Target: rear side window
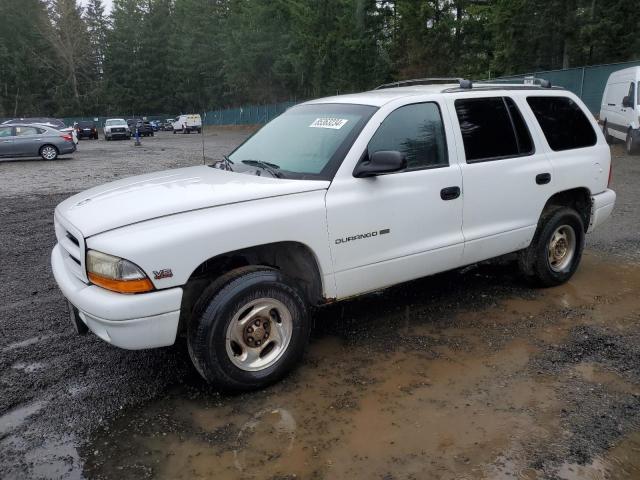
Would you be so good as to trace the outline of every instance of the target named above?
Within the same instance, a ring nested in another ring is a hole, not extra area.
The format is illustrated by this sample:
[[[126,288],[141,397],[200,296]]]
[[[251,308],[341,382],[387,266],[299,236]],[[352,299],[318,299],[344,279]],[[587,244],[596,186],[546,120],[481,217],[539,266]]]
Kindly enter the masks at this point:
[[[368,147],[369,156],[376,151],[395,150],[404,153],[407,159],[407,170],[414,170],[444,166],[448,166],[448,160],[445,135],[442,119],[438,105],[434,103],[421,103],[403,106],[390,113],[382,123],[370,141]]]
[[[491,97],[487,98],[475,98],[459,99],[454,101],[462,135],[467,163],[493,160],[528,155],[533,152],[533,145],[529,131],[519,110],[511,98],[505,97]]]
[[[17,136],[36,135],[39,133],[39,129],[35,127],[25,126],[17,126],[19,127],[15,127],[16,134]]]
[[[588,147],[596,144],[597,138],[591,123],[578,105],[568,97],[533,97],[527,97],[527,101],[533,112],[552,150],[559,151]]]

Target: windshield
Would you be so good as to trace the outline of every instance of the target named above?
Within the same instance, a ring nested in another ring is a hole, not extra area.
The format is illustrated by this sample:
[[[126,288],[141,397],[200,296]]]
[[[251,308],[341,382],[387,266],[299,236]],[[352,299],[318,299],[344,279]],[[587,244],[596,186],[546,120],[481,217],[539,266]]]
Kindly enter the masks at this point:
[[[376,111],[376,107],[350,104],[312,104],[293,107],[266,125],[239,147],[229,156],[235,171],[244,171],[235,166],[251,164],[260,166],[259,162],[276,167],[283,178],[332,179],[344,156],[368,119]]]
[[[125,120],[121,119],[108,119],[110,120],[106,120],[105,125],[107,126],[122,125],[126,125],[126,124]]]

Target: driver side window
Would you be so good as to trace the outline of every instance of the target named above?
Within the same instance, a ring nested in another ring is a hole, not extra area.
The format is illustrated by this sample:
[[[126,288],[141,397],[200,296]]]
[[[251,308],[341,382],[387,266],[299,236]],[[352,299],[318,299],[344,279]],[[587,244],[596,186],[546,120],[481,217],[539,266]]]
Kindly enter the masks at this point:
[[[370,141],[368,147],[369,157],[377,151],[396,150],[406,155],[407,161],[407,171],[447,166],[449,165],[444,128],[439,107],[436,103],[429,102],[403,106],[394,111],[386,117]]]

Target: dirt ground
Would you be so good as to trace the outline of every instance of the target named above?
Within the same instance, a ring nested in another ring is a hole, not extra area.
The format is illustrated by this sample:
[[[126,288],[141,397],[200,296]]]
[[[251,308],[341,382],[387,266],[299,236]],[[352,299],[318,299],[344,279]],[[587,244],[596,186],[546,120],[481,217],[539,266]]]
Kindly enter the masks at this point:
[[[202,137],[161,133],[135,148],[131,142],[82,141],[76,154],[56,162],[32,160],[0,161],[0,286],[0,478],[75,478],[360,479],[640,479],[640,206],[640,157],[626,157],[619,145],[614,146],[614,188],[620,196],[613,217],[605,227],[588,237],[584,261],[572,281],[558,288],[536,290],[523,283],[510,259],[480,264],[398,286],[379,293],[316,310],[313,335],[306,360],[289,378],[263,391],[239,395],[222,395],[202,382],[190,364],[183,340],[169,348],[134,352],[117,349],[91,336],[73,335],[63,299],[50,272],[49,255],[54,242],[52,211],[57,203],[76,191],[123,176],[202,162]],[[248,136],[249,130],[212,130],[204,137],[206,162],[219,157]]]

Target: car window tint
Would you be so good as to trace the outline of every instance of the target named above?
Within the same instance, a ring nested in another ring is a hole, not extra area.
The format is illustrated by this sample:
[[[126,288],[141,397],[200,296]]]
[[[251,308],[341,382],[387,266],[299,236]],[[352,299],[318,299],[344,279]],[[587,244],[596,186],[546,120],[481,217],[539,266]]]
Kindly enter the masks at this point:
[[[634,82],[631,82],[629,89],[628,95],[630,100],[631,105],[635,104],[635,86]]]
[[[449,165],[444,128],[439,108],[434,102],[408,105],[399,108],[388,115],[377,130],[369,143],[368,149],[369,155],[379,151],[392,150],[404,153],[407,159],[407,170],[412,170],[424,168]]]
[[[14,127],[0,127],[0,137],[5,137],[12,136],[12,128]]]
[[[578,105],[568,97],[555,97],[548,96],[540,97],[530,96],[527,100],[552,150],[557,151],[587,147],[596,144],[597,138],[591,123]]]
[[[16,132],[16,136],[36,135],[38,134],[38,130],[34,127],[16,126],[15,128]]]
[[[504,100],[507,106],[516,134],[518,145],[518,150],[521,155],[529,154],[533,153],[534,149],[532,139],[528,128],[519,109],[513,100],[508,97],[504,97]]]
[[[475,98],[459,99],[455,101],[455,105],[463,140],[466,159],[468,163],[520,155],[518,144],[509,113],[502,97],[491,97],[487,98]]]

